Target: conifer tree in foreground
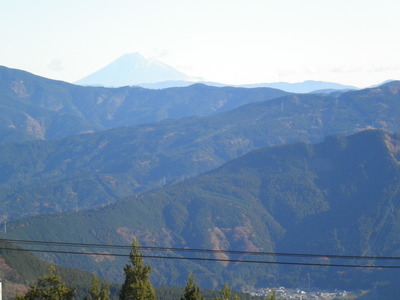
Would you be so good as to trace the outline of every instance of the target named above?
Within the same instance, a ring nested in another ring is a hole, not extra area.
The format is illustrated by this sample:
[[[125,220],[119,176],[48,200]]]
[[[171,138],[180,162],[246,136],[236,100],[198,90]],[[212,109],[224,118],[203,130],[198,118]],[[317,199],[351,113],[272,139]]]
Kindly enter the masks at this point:
[[[125,277],[125,281],[121,288],[119,299],[122,300],[156,300],[154,289],[150,282],[149,278],[150,274],[150,266],[146,265],[145,267],[143,264],[143,259],[142,255],[139,250],[139,245],[138,241],[134,238],[132,245],[132,249],[130,255],[130,260],[131,264],[126,265],[124,269]]]
[[[190,274],[188,278],[188,282],[187,283],[184,292],[184,296],[179,300],[204,300],[204,296],[203,298],[200,294],[200,287],[195,284],[195,279],[193,274]]]
[[[50,274],[38,279],[36,284],[32,286],[25,295],[16,296],[15,300],[34,300],[38,299],[55,300],[69,300],[74,299],[77,290],[73,287],[69,288],[63,283],[61,278],[56,272],[56,268],[52,265],[49,270],[49,273]]]
[[[224,283],[221,292],[221,297],[218,297],[214,299],[216,300],[231,300],[232,295],[232,291],[227,283]],[[239,297],[236,295],[234,295],[233,298],[233,300],[239,300]]]
[[[99,281],[97,276],[93,276],[92,282],[89,291],[89,296],[84,299],[89,300],[109,300],[109,296],[110,292],[108,285],[106,283],[102,283],[101,286],[101,288],[99,288]]]
[[[102,300],[109,300],[110,298],[110,289],[107,283],[104,283],[101,285],[99,299]]]
[[[89,296],[85,298],[87,299],[85,300],[92,300],[99,299],[100,294],[99,289],[99,284],[97,276],[93,276],[92,281],[89,292]]]

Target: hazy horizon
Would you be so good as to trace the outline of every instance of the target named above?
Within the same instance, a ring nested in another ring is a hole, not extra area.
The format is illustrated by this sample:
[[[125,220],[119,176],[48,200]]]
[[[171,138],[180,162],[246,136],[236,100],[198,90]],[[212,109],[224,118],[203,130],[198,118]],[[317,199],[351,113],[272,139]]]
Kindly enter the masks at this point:
[[[100,69],[126,53],[139,52],[156,59],[192,77],[200,77],[207,81],[220,82],[226,84],[246,84],[272,82],[302,82],[308,80],[326,81],[361,87],[369,86],[400,77],[400,59],[398,55],[400,44],[397,40],[397,29],[400,25],[400,20],[397,15],[400,4],[395,0],[371,1],[326,1],[308,0],[300,2],[292,0],[274,1],[204,1],[200,2],[176,0],[164,2],[158,0],[146,2],[122,0],[110,1],[34,1],[22,0],[18,1],[4,1],[0,3],[2,47],[0,51],[0,65],[24,70],[49,78],[74,82]]]

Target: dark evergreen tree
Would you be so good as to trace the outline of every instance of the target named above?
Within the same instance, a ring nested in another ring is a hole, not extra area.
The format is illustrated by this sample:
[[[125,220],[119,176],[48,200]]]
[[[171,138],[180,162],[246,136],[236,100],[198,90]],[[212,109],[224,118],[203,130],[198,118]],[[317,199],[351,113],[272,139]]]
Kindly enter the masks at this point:
[[[225,283],[222,288],[221,293],[221,297],[218,297],[214,299],[216,300],[231,300],[232,295],[232,291],[227,283]],[[236,295],[234,295],[233,300],[239,300],[239,297]]]
[[[36,284],[32,286],[29,290],[25,295],[18,296],[14,299],[19,300],[37,300],[41,299],[48,300],[67,300],[74,299],[76,292],[75,287],[68,288],[62,281],[61,277],[57,274],[54,266],[51,266],[49,272],[50,274],[38,279]]]
[[[139,245],[138,241],[134,238],[132,245],[132,249],[130,255],[130,260],[131,264],[126,265],[124,269],[125,277],[125,281],[121,288],[120,295],[119,299],[124,300],[152,300],[156,299],[154,289],[150,282],[149,278],[150,274],[150,266],[147,265],[143,266],[143,259],[142,255],[139,250]]]
[[[109,300],[110,298],[110,289],[107,283],[102,283],[100,291],[99,298],[101,300]]]
[[[93,276],[92,282],[91,285],[89,292],[89,296],[85,298],[87,299],[85,300],[109,300],[109,295],[110,293],[108,285],[106,283],[102,283],[101,286],[100,290],[99,287],[99,281],[97,276]]]
[[[200,287],[195,284],[195,279],[193,274],[190,274],[188,278],[188,281],[185,288],[183,297],[181,297],[181,300],[204,300],[204,296],[203,298],[201,295]]]
[[[99,294],[100,296],[99,289],[99,284],[97,276],[93,276],[92,282],[91,285],[89,292],[89,297],[87,297],[87,300],[95,300],[99,299]]]

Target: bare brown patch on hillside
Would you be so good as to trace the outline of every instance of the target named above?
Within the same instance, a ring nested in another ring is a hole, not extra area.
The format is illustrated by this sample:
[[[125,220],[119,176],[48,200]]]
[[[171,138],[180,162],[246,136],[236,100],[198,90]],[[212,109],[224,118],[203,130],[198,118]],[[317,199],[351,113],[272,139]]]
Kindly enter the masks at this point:
[[[34,119],[34,118],[27,114],[25,114],[26,118],[26,127],[25,129],[27,133],[37,137],[44,140],[46,131],[45,129],[38,120]]]
[[[115,260],[115,257],[110,254],[112,253],[108,252],[99,252],[99,254],[92,254],[88,256],[93,260],[93,261],[97,263],[101,263],[106,261],[110,261],[111,262]],[[82,248],[84,249],[81,249],[82,252],[90,252],[92,251]]]
[[[389,150],[393,158],[399,163],[400,163],[400,140],[398,139],[394,139],[388,134],[386,134],[385,137],[385,143]]]
[[[389,86],[389,90],[393,95],[397,95],[399,93],[400,89],[400,85],[392,85],[394,86]]]
[[[115,178],[111,175],[105,175],[104,177],[110,185],[115,186],[117,185],[117,179]]]
[[[0,258],[0,278],[8,278],[9,280],[16,281],[20,278],[17,272],[9,266],[3,258]]]
[[[19,80],[21,81],[13,81],[11,84],[11,88],[14,92],[19,98],[27,98],[32,95],[29,93],[27,88],[23,80]]]
[[[29,286],[19,283],[17,282],[21,280],[21,279],[18,273],[13,269],[9,266],[3,258],[0,258],[0,279],[3,279],[3,299],[5,300],[10,299],[14,299],[16,295],[20,295],[25,293],[29,290]]]
[[[215,111],[219,109],[224,106],[227,102],[227,100],[225,99],[221,99],[219,100],[211,106],[212,110]]]
[[[31,288],[27,285],[18,283],[8,282],[8,281],[3,283],[3,298],[4,300],[13,299],[18,295],[22,295],[28,292],[29,288]]]
[[[229,142],[232,148],[234,149],[238,148],[242,148],[244,146],[249,146],[250,142],[250,140],[245,138],[236,138],[229,140]]]
[[[96,102],[96,104],[100,104],[104,102],[103,101],[108,97],[104,95],[100,95],[102,96],[98,96]]]
[[[110,101],[113,105],[113,107],[108,110],[107,119],[108,120],[113,120],[118,109],[126,99],[126,97],[124,96],[121,96],[117,97],[112,97],[111,96]]]
[[[382,89],[380,88],[374,88],[376,89],[372,89],[368,92],[370,92],[370,94],[381,94],[382,93]]]
[[[160,231],[140,230],[135,229],[126,227],[120,227],[116,229],[116,233],[121,237],[127,241],[128,243],[132,243],[133,239],[137,239],[141,244],[148,245],[164,246],[168,246],[172,245],[172,237],[169,231],[161,229]]]
[[[245,251],[256,251],[261,250],[257,247],[256,247],[252,240],[255,236],[255,232],[253,227],[250,221],[248,219],[243,225],[234,227],[235,228],[227,228],[223,229],[223,230],[228,237],[233,242],[237,245],[240,245],[240,250]]]
[[[228,249],[230,244],[229,243],[224,233],[220,228],[216,227],[212,228],[214,229],[209,229],[210,241],[212,246],[212,250],[224,250]],[[213,256],[217,259],[225,260],[229,259],[229,256],[225,253],[220,252],[216,252]],[[227,267],[229,263],[228,261],[219,261],[218,263],[223,266]]]
[[[259,251],[260,249],[256,247],[252,240],[255,236],[255,232],[251,223],[248,219],[243,225],[232,227],[234,228],[222,228],[216,227],[208,230],[209,234],[210,241],[213,250],[228,250],[231,248],[236,250],[247,251]],[[219,252],[213,254],[216,259],[221,259],[225,260],[230,258],[227,253]],[[228,266],[229,262],[223,261],[218,263],[224,267]]]

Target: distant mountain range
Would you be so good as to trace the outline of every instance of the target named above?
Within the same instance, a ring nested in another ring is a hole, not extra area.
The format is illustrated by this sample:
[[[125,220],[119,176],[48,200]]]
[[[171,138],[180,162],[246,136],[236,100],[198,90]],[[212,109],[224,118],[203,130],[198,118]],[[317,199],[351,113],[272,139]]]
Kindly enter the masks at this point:
[[[249,89],[228,87],[219,88],[198,84],[182,88],[172,88],[160,90],[152,90],[139,87],[108,88],[100,87],[84,87],[39,77],[24,71],[0,67],[0,93],[1,97],[0,116],[0,143],[13,142],[36,139],[56,139],[81,133],[136,125],[168,119],[177,119],[190,116],[201,116],[214,114],[232,109],[249,103],[263,101],[286,95],[284,91],[268,88]]]
[[[304,82],[294,83],[281,82],[271,83],[249,84],[245,85],[241,85],[241,87],[253,88],[258,87],[265,87],[274,88],[294,93],[309,93],[313,92],[328,93],[336,91],[357,90],[358,88],[354,86],[344,85],[336,83],[321,81],[317,81],[309,80]]]
[[[91,74],[75,83],[79,85],[90,86],[118,87],[127,86],[139,86],[152,89],[158,89],[174,87],[185,87],[191,85],[196,82],[219,87],[229,85],[220,83],[202,81],[198,78],[190,77],[175,69],[155,59],[147,58],[138,52],[124,55],[100,70]],[[307,93],[315,91],[328,90],[353,90],[358,89],[357,87],[322,81],[313,81],[309,80],[301,83],[288,83],[284,82],[235,85],[239,87],[253,88],[258,87],[267,87],[295,93]]]
[[[262,89],[217,88],[200,85],[156,91],[133,88],[114,89],[77,87],[61,83],[63,93],[51,94],[59,91],[58,82],[48,81],[43,82],[36,78],[36,85],[26,79],[22,80],[25,89],[20,88],[19,93],[39,90],[38,98],[14,96],[3,108],[5,112],[2,117],[4,132],[13,132],[16,143],[5,140],[0,148],[0,202],[1,220],[12,219],[48,212],[59,212],[93,207],[116,201],[126,196],[148,190],[176,180],[181,180],[209,170],[256,148],[298,141],[316,142],[331,134],[348,134],[369,128],[378,128],[400,132],[400,105],[397,92],[400,86],[399,82],[393,82],[377,88],[343,93],[333,96],[317,94],[303,94],[293,95],[275,90]],[[114,92],[132,91],[139,92],[138,106],[121,105],[122,110],[116,109]],[[151,123],[145,119],[135,120],[134,116],[145,116],[154,117],[163,104],[170,113],[179,112],[183,118],[172,119]],[[216,114],[209,104],[220,104],[231,101],[233,109]],[[155,97],[154,107],[147,93],[159,95],[163,93],[173,95],[171,103]],[[206,109],[204,117],[185,116],[184,112],[200,110],[204,103]],[[69,129],[82,134],[89,126],[93,133],[65,137]],[[35,136],[32,128],[42,128],[43,136]],[[22,143],[28,135],[32,138],[45,140]],[[97,93],[109,96],[102,98],[106,105],[102,107]],[[9,88],[4,90],[4,95],[16,93],[6,84]],[[114,108],[116,119],[108,119]],[[110,125],[124,127],[106,130]],[[137,122],[137,126],[129,126],[129,122]],[[20,117],[24,119],[19,123],[14,122]],[[50,95],[45,91],[45,87],[49,87]],[[75,92],[69,95],[69,87]],[[246,105],[237,107],[240,102]],[[55,135],[46,135],[47,131]]]
[[[299,83],[288,83],[284,82],[270,83],[248,84],[238,85],[234,85],[235,87],[250,88],[259,88],[264,87],[277,89],[288,92],[295,93],[319,93],[328,94],[334,92],[342,91],[357,90],[358,88],[354,86],[344,85],[335,83],[320,81],[314,81],[310,80]],[[193,84],[193,82],[183,81],[163,81],[165,82],[149,83],[143,84],[139,84],[139,86],[152,89],[160,89],[172,87],[185,87]],[[198,83],[205,84],[209,86],[222,87],[229,85],[213,82],[207,82],[203,81]]]

